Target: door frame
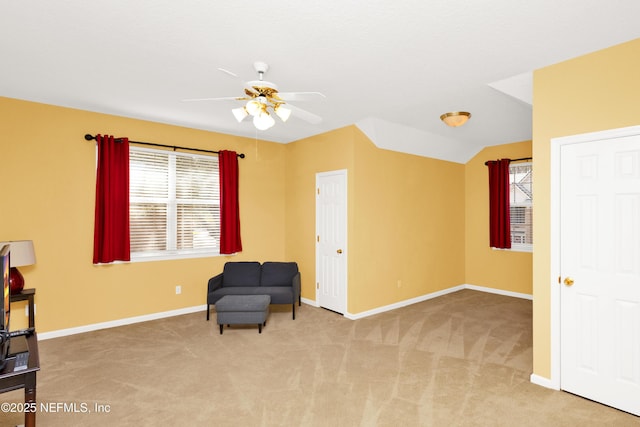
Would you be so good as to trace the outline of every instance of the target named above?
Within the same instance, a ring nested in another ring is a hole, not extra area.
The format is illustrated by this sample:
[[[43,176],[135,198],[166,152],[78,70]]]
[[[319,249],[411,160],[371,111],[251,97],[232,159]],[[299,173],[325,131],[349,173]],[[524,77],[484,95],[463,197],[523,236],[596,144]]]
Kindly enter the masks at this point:
[[[344,197],[344,218],[345,224],[344,246],[343,250],[345,254],[344,277],[343,276],[344,286],[344,294],[343,299],[344,313],[341,314],[344,316],[348,313],[348,269],[349,265],[348,258],[349,253],[348,246],[348,237],[349,225],[348,221],[349,207],[348,187],[349,183],[347,169],[341,169],[329,171],[319,172],[315,174],[315,180],[314,195],[319,187],[318,183],[320,178],[328,176],[337,175],[344,176],[345,180]],[[315,234],[314,238],[315,258],[315,279],[316,283],[315,290],[315,307],[321,307],[318,295],[318,289],[317,284],[319,280],[318,274],[319,258],[317,237],[319,232],[318,200],[316,196],[315,215]]]
[[[569,144],[583,143],[630,136],[640,135],[640,126],[629,127],[599,131],[563,137],[552,138],[550,146],[550,258],[550,275],[549,279],[550,291],[550,325],[551,377],[548,382],[545,381],[543,385],[556,390],[561,390],[561,338],[560,334],[561,310],[561,289],[560,278],[562,274],[560,255],[561,244],[560,235],[560,209],[561,203],[560,184],[561,150],[562,146]],[[538,377],[536,383],[543,382]],[[535,164],[534,166],[534,180],[535,178]]]

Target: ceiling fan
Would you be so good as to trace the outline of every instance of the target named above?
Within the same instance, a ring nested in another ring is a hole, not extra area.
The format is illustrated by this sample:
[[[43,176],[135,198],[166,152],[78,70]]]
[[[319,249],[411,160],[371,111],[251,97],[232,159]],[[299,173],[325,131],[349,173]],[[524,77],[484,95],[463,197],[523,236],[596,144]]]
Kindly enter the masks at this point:
[[[232,113],[238,122],[242,122],[246,117],[252,117],[254,126],[260,130],[267,130],[275,124],[272,114],[277,115],[284,123],[293,115],[312,124],[317,124],[323,121],[321,117],[288,103],[288,101],[303,101],[326,97],[321,92],[279,92],[275,84],[264,80],[264,75],[269,69],[268,63],[260,62],[254,62],[254,68],[258,74],[258,80],[243,82],[244,96],[238,97],[230,97],[187,99],[184,101],[216,101],[233,100],[245,102],[244,106],[232,109]],[[233,77],[238,78],[237,74],[222,68],[217,69]]]

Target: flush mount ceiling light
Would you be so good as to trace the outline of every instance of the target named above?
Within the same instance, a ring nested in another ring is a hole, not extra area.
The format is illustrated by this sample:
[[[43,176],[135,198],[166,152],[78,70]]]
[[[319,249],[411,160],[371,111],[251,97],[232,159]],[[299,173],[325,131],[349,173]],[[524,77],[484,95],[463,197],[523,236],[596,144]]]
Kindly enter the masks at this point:
[[[470,112],[449,112],[440,116],[440,119],[446,124],[451,127],[457,127],[461,126],[466,123],[471,116]]]

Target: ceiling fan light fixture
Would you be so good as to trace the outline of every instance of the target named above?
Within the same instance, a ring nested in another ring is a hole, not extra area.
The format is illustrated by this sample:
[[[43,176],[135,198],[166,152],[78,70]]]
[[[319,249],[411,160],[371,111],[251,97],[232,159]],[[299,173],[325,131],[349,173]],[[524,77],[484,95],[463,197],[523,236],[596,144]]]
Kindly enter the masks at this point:
[[[275,84],[264,80],[264,75],[270,67],[265,62],[254,62],[254,68],[258,74],[259,80],[243,82],[244,95],[240,97],[229,97],[188,99],[184,101],[214,101],[225,100],[246,101],[242,107],[231,109],[233,115],[239,123],[251,115],[254,126],[259,130],[266,130],[275,125],[274,115],[277,115],[282,122],[287,122],[294,109],[298,118],[315,125],[322,121],[321,117],[286,103],[290,100],[303,100],[313,97],[325,97],[321,92],[291,92],[279,93],[278,88]],[[222,68],[217,69],[234,78],[238,78],[237,74]]]
[[[259,130],[266,130],[270,128],[275,124],[275,120],[273,118],[269,113],[265,111],[258,114],[254,116],[253,121],[254,126]]]
[[[279,105],[274,108],[274,110],[277,116],[284,122],[286,122],[289,118],[291,114],[291,110],[279,104]]]
[[[449,112],[441,115],[440,118],[444,123],[451,127],[457,127],[461,126],[466,123],[471,116],[472,113],[459,111],[460,112]]]
[[[238,122],[242,122],[244,118],[248,116],[249,115],[245,107],[241,107],[237,108],[231,109],[234,116]]]
[[[245,107],[247,113],[255,117],[257,115],[263,111],[263,106],[261,102],[255,99],[248,101]]]

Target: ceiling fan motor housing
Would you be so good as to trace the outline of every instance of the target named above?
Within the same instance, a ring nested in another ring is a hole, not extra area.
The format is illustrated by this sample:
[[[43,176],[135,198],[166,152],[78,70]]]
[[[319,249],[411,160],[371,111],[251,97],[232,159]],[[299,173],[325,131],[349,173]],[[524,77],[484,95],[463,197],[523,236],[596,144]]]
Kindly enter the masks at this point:
[[[254,68],[261,76],[268,71],[269,67],[265,62],[259,61],[257,61],[253,63],[254,67]]]

